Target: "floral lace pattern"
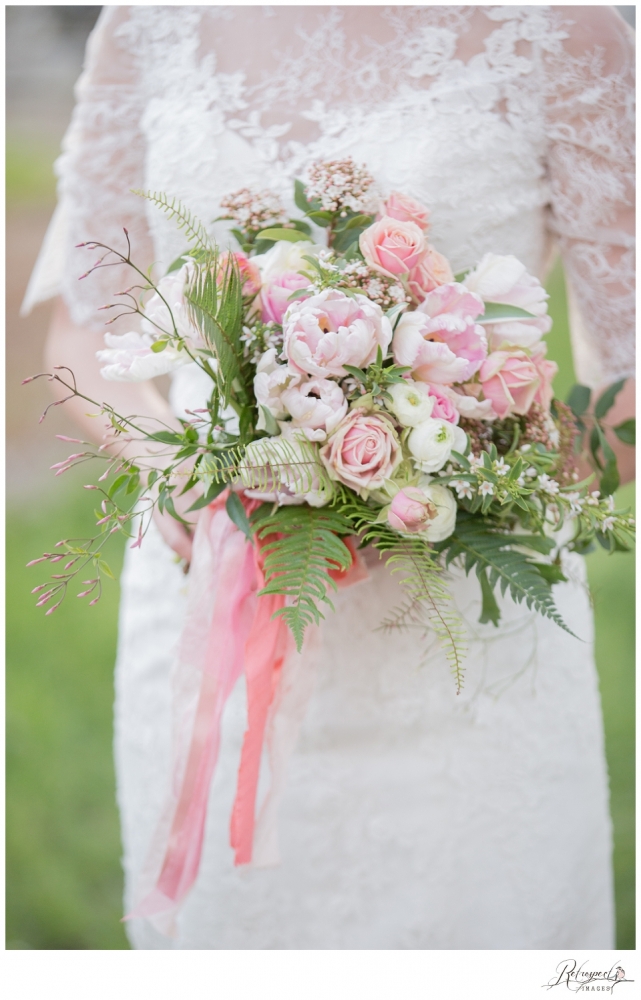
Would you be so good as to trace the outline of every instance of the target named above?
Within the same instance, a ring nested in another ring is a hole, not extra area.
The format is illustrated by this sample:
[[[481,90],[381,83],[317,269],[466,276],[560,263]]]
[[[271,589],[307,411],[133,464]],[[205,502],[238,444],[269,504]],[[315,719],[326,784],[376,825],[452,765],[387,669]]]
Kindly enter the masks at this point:
[[[591,385],[633,374],[633,53],[627,27],[609,8],[515,7],[287,8],[157,7],[106,8],[90,44],[85,72],[78,86],[78,104],[59,165],[61,199],[67,219],[70,245],[92,237],[120,241],[122,224],[131,230],[139,257],[167,262],[183,249],[173,226],[129,192],[144,187],[171,191],[207,222],[216,217],[223,194],[242,185],[270,186],[286,197],[293,177],[302,176],[313,159],[349,155],[365,161],[384,186],[403,188],[431,206],[434,238],[458,269],[467,266],[489,249],[517,255],[537,274],[546,270],[553,240],[563,253],[573,298],[575,361],[581,380]],[[109,271],[78,287],[75,252],[61,270],[62,287],[77,320],[96,324],[95,308],[113,295],[114,275]],[[219,224],[211,229],[223,241],[227,227]]]
[[[58,166],[67,247],[91,238],[119,243],[127,225],[140,261],[169,263],[184,248],[171,223],[129,191],[147,187],[176,195],[207,224],[218,216],[221,197],[243,186],[273,187],[287,204],[292,177],[303,176],[313,160],[354,156],[388,189],[400,188],[430,206],[434,241],[459,270],[489,251],[514,254],[541,276],[557,243],[572,287],[575,362],[580,380],[593,385],[633,374],[632,259],[632,45],[625,26],[609,7],[167,7],[105,7],[90,44],[76,109]],[[383,568],[375,567],[370,582],[343,593],[326,628],[314,699],[292,765],[280,824],[284,864],[277,870],[233,870],[223,817],[229,816],[244,720],[243,690],[236,691],[225,720],[220,770],[212,791],[202,872],[181,918],[179,939],[171,944],[139,920],[128,928],[137,948],[611,948],[612,904],[607,788],[597,684],[589,647],[518,607],[507,608],[500,632],[477,624],[476,581],[457,580],[454,595],[473,633],[466,692],[457,700],[444,661],[435,653],[419,668],[422,636],[384,637],[370,630],[394,602],[397,590]],[[134,884],[163,800],[169,757],[169,680],[186,581],[159,537],[151,532],[141,551],[127,553],[117,676],[116,751],[128,893]],[[39,281],[50,290],[54,271],[77,323],[95,323],[95,310],[119,288],[110,269],[78,284],[80,250],[43,258]],[[581,638],[590,640],[591,623],[579,559],[558,596],[562,614]],[[196,384],[189,366],[178,371],[172,393],[173,408],[194,407]],[[211,223],[212,234],[224,242],[227,225]],[[30,301],[43,294],[35,282]]]

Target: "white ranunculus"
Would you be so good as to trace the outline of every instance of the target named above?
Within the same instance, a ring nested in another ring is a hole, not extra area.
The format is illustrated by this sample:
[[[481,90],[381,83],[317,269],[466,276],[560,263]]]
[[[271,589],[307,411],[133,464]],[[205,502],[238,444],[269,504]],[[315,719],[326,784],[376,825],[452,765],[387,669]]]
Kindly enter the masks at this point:
[[[286,366],[278,364],[276,357],[276,348],[270,348],[261,357],[258,362],[254,379],[254,391],[258,404],[265,407],[276,419],[284,419],[288,412],[283,404],[281,396],[284,391],[300,382],[301,377]],[[261,426],[263,420],[259,420],[258,429],[266,429]]]
[[[429,418],[413,429],[409,436],[407,444],[417,467],[425,473],[431,473],[439,471],[449,460],[452,450],[461,452],[465,449],[467,439],[464,430],[448,421]]]
[[[430,481],[428,477],[419,481],[419,487],[427,499],[437,508],[437,515],[426,523],[420,535],[430,542],[439,542],[450,536],[454,530],[457,516],[457,504],[453,493],[446,487]]]
[[[434,406],[434,398],[430,396],[427,386],[423,383],[418,383],[411,380],[407,380],[400,383],[394,383],[386,389],[392,397],[392,402],[387,404],[388,408],[393,412],[402,426],[407,427],[414,427],[430,417]]]
[[[288,272],[298,272],[302,270],[311,272],[312,268],[308,261],[304,260],[304,256],[310,256],[317,257],[324,248],[309,241],[298,241],[294,243],[287,241],[279,241],[265,253],[252,257],[252,263],[259,267],[263,284],[268,284]]]
[[[111,381],[128,381],[135,382],[148,380],[165,374],[192,361],[186,351],[178,351],[169,345],[161,352],[152,351],[151,346],[155,341],[151,336],[132,331],[123,335],[105,334],[106,349],[97,352],[96,357],[103,366],[101,370],[102,377]]]

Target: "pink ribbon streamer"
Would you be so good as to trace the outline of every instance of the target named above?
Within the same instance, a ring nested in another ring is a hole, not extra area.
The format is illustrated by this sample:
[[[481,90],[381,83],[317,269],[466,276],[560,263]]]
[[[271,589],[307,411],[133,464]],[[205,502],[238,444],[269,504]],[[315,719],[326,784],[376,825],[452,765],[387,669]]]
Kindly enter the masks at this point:
[[[236,866],[253,862],[256,797],[265,732],[271,712],[270,733],[277,727],[273,709],[283,698],[276,698],[285,660],[292,659],[293,641],[283,618],[272,616],[285,602],[281,595],[256,595],[264,585],[262,543],[252,546],[231,522],[224,507],[224,495],[201,513],[194,539],[187,614],[179,649],[174,696],[174,763],[172,789],[152,842],[138,892],[139,902],[125,918],[148,917],[162,933],[174,935],[176,910],[196,880],[200,863],[209,792],[219,752],[222,714],[227,700],[244,669],[247,687],[247,729],[244,737],[230,831]],[[259,864],[277,862],[274,826],[278,794],[282,787],[285,752],[281,751],[272,763],[274,787],[268,795],[260,818],[270,829],[259,832]],[[309,684],[298,684],[299,693],[284,699],[296,707],[284,730],[289,734],[280,740],[281,747],[291,750],[311,689]],[[340,585],[348,585],[368,576],[351,542],[347,541],[353,560],[350,571],[331,574]],[[249,512],[257,503],[243,500]]]

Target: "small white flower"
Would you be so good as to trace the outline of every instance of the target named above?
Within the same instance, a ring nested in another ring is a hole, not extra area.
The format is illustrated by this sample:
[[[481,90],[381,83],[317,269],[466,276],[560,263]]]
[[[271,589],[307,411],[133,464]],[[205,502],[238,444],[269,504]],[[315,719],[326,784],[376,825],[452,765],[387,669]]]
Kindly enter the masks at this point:
[[[615,508],[615,503],[614,498],[612,495],[608,496],[606,500],[607,508],[612,512]]]
[[[449,485],[451,488],[455,489],[458,497],[471,499],[473,495],[472,485],[468,482],[463,480],[452,480]]]
[[[480,484],[479,488],[479,492],[481,496],[486,496],[494,494],[494,487],[489,481],[485,481]]]
[[[468,458],[472,469],[476,471],[483,467],[484,464],[481,456],[472,455]]]
[[[616,518],[611,516],[607,516],[603,521],[601,526],[603,531],[611,531],[614,527],[616,523]]]
[[[536,478],[537,474],[537,471],[535,467],[531,466],[525,471],[525,476],[529,478]]]
[[[519,487],[523,488],[526,486],[525,479],[523,473],[517,478],[516,482]]]
[[[576,514],[581,512],[583,500],[579,492],[566,493],[565,496],[566,500],[569,501],[571,513]]]
[[[599,502],[600,492],[598,491],[593,491],[587,499],[587,504],[594,506],[598,506]]]
[[[511,467],[506,463],[503,457],[500,457],[494,464],[494,468],[495,472],[501,475],[509,473]]]
[[[523,455],[531,450],[531,444],[527,443],[526,443],[521,446],[520,450]]]
[[[559,491],[559,486],[558,482],[550,477],[546,474],[541,474],[539,477],[539,488],[550,495],[556,495]]]

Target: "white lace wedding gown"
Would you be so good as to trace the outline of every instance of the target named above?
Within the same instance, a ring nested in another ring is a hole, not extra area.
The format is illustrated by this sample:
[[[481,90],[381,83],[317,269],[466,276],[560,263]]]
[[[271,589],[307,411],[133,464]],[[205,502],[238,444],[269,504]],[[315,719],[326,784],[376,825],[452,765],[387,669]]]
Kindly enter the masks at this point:
[[[560,245],[572,294],[572,333],[579,379],[592,386],[633,374],[632,215],[632,45],[629,31],[611,7],[106,7],[91,38],[76,109],[59,164],[60,202],[29,291],[31,303],[61,290],[77,323],[101,325],[96,309],[127,281],[108,269],[77,283],[86,261],[72,245],[91,238],[120,244],[127,225],[138,261],[168,263],[185,248],[174,225],[130,190],[151,189],[176,195],[207,224],[219,214],[220,197],[243,186],[276,189],[291,209],[291,182],[314,160],[351,155],[368,166],[383,190],[402,189],[431,207],[431,240],[460,271],[488,251],[515,255],[542,276],[554,244]],[[282,865],[271,869],[233,868],[228,828],[245,717],[243,685],[239,684],[226,710],[219,768],[211,791],[201,873],[179,916],[177,940],[166,939],[142,919],[127,925],[135,948],[557,949],[613,947],[611,836],[601,714],[592,649],[592,622],[582,560],[572,556],[566,566],[572,582],[555,587],[557,606],[580,640],[506,599],[500,628],[479,624],[478,582],[455,571],[454,596],[471,632],[465,689],[459,697],[443,657],[435,648],[421,666],[423,639],[411,633],[387,637],[372,630],[399,597],[384,567],[370,567],[370,580],[339,594],[336,613],[323,626],[315,689],[290,766],[280,817]],[[127,907],[165,796],[170,772],[170,670],[185,604],[186,580],[160,536],[150,533],[140,551],[128,551],[123,579],[116,689],[116,760],[123,835]],[[199,405],[199,374],[184,367],[172,383],[175,410]],[[225,226],[211,229],[224,242]]]

